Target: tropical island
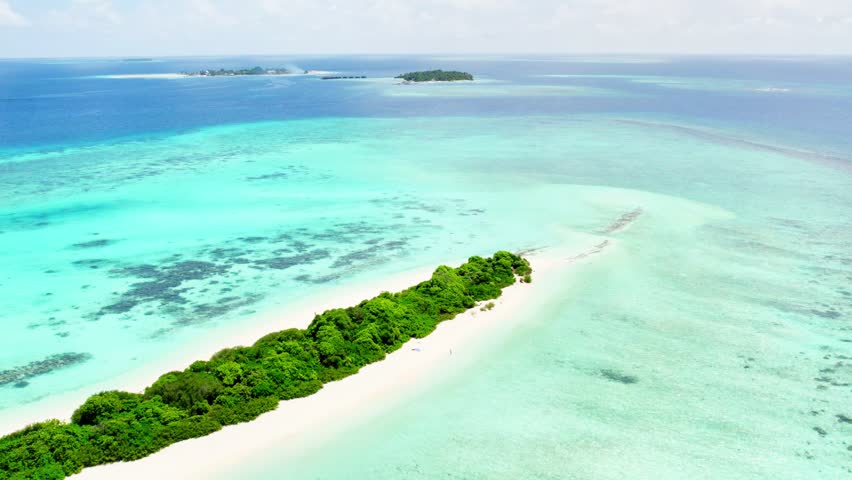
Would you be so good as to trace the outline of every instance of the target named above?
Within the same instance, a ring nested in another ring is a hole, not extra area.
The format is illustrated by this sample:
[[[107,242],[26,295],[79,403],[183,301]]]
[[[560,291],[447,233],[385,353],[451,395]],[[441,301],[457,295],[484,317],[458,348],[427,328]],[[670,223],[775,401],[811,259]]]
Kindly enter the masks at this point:
[[[251,68],[231,70],[233,69],[225,69],[211,70],[207,69],[196,72],[183,72],[183,75],[190,76],[238,76],[261,75],[290,75],[297,73],[290,70],[285,68],[263,68],[259,66]],[[308,70],[298,73],[309,74]]]
[[[95,78],[122,79],[178,79],[192,77],[220,77],[225,76],[229,77],[240,76],[273,76],[310,75],[329,75],[335,72],[319,70],[293,70],[285,68],[265,68],[257,66],[252,68],[238,69],[225,69],[211,70],[207,69],[194,72],[168,73],[142,73],[120,74],[100,75]]]
[[[321,79],[324,80],[330,80],[351,79],[364,79],[368,78],[364,75],[343,76],[339,75],[335,75],[333,76],[322,76]]]
[[[409,72],[396,76],[395,78],[404,80],[406,82],[416,83],[425,82],[443,82],[466,81],[473,81],[474,79],[473,75],[467,72],[455,71],[446,71],[438,69],[436,70]]]
[[[251,345],[225,349],[206,360],[196,361],[183,370],[166,373],[141,393],[109,391],[93,395],[74,411],[70,421],[51,420],[34,424],[0,439],[0,479],[60,479],[91,466],[143,458],[177,442],[208,435],[228,425],[251,421],[266,412],[276,409],[280,401],[309,396],[317,392],[326,384],[357,373],[363,366],[380,361],[411,339],[427,337],[442,322],[501,296],[503,289],[518,282],[530,283],[532,270],[526,258],[500,250],[489,258],[473,257],[457,268],[440,266],[428,280],[397,293],[386,292],[352,307],[328,310],[316,316],[306,329],[289,329],[268,334]],[[494,303],[486,303],[480,310],[490,310]]]

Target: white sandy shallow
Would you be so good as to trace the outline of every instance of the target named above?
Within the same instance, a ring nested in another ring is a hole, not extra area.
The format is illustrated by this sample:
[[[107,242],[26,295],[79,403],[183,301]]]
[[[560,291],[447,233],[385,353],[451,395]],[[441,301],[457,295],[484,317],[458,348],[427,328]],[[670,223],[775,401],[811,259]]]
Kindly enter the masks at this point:
[[[143,73],[141,74],[124,74],[102,75],[97,76],[97,78],[118,79],[169,79],[194,78],[207,78],[199,75],[191,75],[183,73]],[[229,75],[235,77],[251,76],[255,77],[278,76],[312,76],[333,74],[336,72],[320,70],[309,70],[305,73],[272,74],[254,75]]]
[[[147,74],[126,74],[104,75],[98,76],[98,78],[121,79],[176,79],[189,77],[189,75],[177,73],[151,73]]]
[[[89,468],[72,478],[79,479],[130,479],[167,478],[198,479],[207,478],[271,446],[292,445],[284,454],[290,456],[297,456],[321,445],[323,440],[340,431],[377,414],[450,371],[475,361],[486,332],[510,327],[523,321],[525,310],[542,295],[548,282],[554,280],[575,258],[560,260],[538,254],[529,258],[534,270],[534,282],[530,284],[517,283],[505,289],[492,310],[473,309],[439,325],[435,332],[423,339],[411,340],[384,360],[365,367],[358,373],[339,381],[326,384],[321,391],[308,397],[281,402],[277,410],[264,414],[255,421],[227,427],[209,436],[177,443],[153,455],[134,462],[118,463]],[[429,276],[428,272],[395,278],[396,284],[388,290],[401,290]],[[338,299],[337,306],[354,303]],[[352,297],[367,298],[361,291]],[[248,343],[232,339],[231,344]],[[302,327],[311,320],[305,316]]]

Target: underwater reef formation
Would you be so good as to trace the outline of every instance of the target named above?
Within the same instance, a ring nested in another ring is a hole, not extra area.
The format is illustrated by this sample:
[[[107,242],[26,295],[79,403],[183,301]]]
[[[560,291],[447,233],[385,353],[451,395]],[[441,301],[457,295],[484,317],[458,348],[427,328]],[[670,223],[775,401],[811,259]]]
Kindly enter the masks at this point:
[[[42,360],[35,361],[9,369],[0,371],[0,386],[11,384],[20,387],[25,387],[28,379],[45,374],[89,360],[92,356],[87,353],[78,353],[71,352],[60,354],[52,355]]]

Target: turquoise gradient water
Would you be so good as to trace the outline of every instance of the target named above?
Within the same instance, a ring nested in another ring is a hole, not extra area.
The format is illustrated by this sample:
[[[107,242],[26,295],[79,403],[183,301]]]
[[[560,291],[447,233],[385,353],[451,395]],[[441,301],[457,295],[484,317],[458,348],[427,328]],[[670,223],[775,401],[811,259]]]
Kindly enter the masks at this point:
[[[520,328],[494,341],[477,360],[372,419],[358,423],[296,459],[281,444],[222,473],[222,478],[578,478],[846,478],[850,468],[852,384],[852,183],[846,86],[827,73],[799,92],[730,91],[729,86],[809,85],[806,73],[826,66],[748,66],[731,59],[724,82],[707,78],[717,60],[651,63],[553,59],[526,61],[464,59],[491,80],[476,84],[401,86],[387,80],[333,83],[310,80],[220,82],[75,79],[94,114],[62,107],[56,83],[33,81],[38,95],[8,90],[4,105],[21,110],[0,122],[5,143],[0,158],[0,321],[0,371],[27,371],[27,365],[62,354],[81,353],[86,360],[0,386],[0,408],[7,413],[122,375],[225,329],[255,327],[271,312],[284,311],[296,300],[404,271],[501,249],[582,249],[577,233],[618,241],[618,248],[570,271],[543,303],[529,306]],[[24,132],[28,111],[21,101],[45,107],[42,118],[68,122],[71,139],[55,123]],[[642,211],[628,230],[607,232],[617,217]],[[77,76],[123,72],[87,65],[74,67]],[[356,72],[350,59],[310,67]],[[373,78],[390,69],[412,70],[407,63],[382,63]],[[114,126],[96,122],[116,113]],[[652,74],[654,83],[631,81]]]
[[[525,329],[482,356],[481,361],[375,419],[346,431],[339,439],[295,460],[275,460],[289,449],[284,444],[223,473],[223,478],[239,474],[262,478],[845,478],[849,468],[850,426],[841,419],[849,417],[852,340],[849,329],[852,181],[844,168],[676,133],[669,127],[591,119],[526,119],[523,127],[507,120],[478,122],[494,134],[478,138],[499,153],[486,161],[444,161],[428,165],[444,178],[461,179],[476,171],[489,179],[501,172],[517,186],[494,187],[526,212],[500,209],[498,215],[534,235],[555,226],[590,233],[602,232],[617,215],[640,207],[643,212],[629,229],[617,235],[619,250],[566,279],[565,294],[554,293],[550,304],[530,306]],[[530,133],[505,139],[507,127]],[[546,244],[559,241],[557,234],[540,240]]]

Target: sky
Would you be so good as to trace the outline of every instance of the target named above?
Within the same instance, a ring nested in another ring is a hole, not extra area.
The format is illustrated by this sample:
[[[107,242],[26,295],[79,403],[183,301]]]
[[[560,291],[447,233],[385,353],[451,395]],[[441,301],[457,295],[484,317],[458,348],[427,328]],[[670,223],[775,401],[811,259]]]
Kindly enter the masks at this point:
[[[805,54],[852,54],[852,0],[0,0],[0,57],[178,56],[182,55],[400,53],[542,53]]]

